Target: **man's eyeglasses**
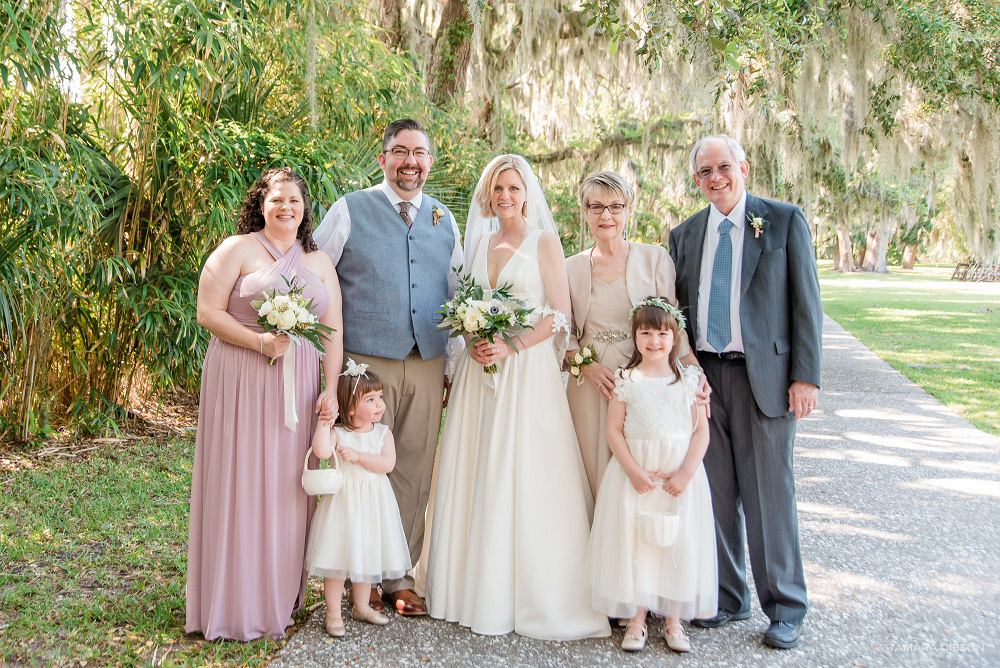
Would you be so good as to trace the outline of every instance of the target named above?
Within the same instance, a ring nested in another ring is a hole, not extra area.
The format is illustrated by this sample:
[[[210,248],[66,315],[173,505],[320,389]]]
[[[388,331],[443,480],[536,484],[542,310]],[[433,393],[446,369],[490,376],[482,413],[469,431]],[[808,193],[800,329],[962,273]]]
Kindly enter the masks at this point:
[[[606,205],[595,203],[590,203],[587,208],[591,214],[598,215],[602,215],[606,208],[611,214],[619,214],[626,208],[624,204],[616,203]]]
[[[397,146],[390,149],[386,152],[396,158],[401,159],[406,159],[411,153],[417,160],[426,158],[430,156],[430,151],[424,148],[419,148],[411,150],[401,146]]]
[[[723,163],[714,169],[709,167],[705,167],[699,170],[698,173],[699,178],[706,179],[710,177],[715,170],[721,177],[725,177],[733,170],[733,164]]]

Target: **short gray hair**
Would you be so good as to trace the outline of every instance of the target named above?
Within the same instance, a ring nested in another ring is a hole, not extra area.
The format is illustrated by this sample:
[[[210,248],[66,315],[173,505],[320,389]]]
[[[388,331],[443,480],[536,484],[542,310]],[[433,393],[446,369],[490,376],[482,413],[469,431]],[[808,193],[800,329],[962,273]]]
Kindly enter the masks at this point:
[[[696,142],[690,154],[690,163],[693,174],[698,172],[696,159],[698,151],[706,144],[711,141],[718,140],[722,140],[726,142],[730,148],[733,156],[737,163],[741,163],[747,161],[746,152],[737,140],[725,134],[719,134],[704,136]]]
[[[583,209],[587,208],[591,191],[596,188],[600,188],[620,197],[624,200],[626,207],[631,207],[635,198],[634,191],[626,179],[618,172],[607,170],[588,174],[583,180],[580,190],[580,202]]]

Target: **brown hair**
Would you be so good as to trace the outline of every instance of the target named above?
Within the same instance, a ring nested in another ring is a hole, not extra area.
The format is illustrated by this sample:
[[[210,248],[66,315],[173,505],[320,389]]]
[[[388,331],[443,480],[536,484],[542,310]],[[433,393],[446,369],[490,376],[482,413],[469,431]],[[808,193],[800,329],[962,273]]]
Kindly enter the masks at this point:
[[[653,305],[642,305],[634,310],[631,317],[631,336],[634,344],[637,332],[641,329],[668,330],[673,332],[673,345],[668,357],[669,365],[675,376],[673,383],[681,379],[682,369],[679,359],[679,349],[680,337],[684,335],[684,329],[673,315],[661,307]],[[624,368],[627,370],[637,367],[642,360],[642,356],[637,345],[632,356]],[[665,302],[669,301],[665,298],[660,297]],[[648,300],[655,297],[647,297]]]
[[[267,169],[251,186],[241,206],[237,221],[237,234],[247,234],[264,229],[265,224],[262,211],[263,201],[272,184],[289,181],[298,187],[303,199],[303,217],[297,231],[296,238],[301,242],[304,252],[312,252],[319,249],[312,237],[313,227],[313,216],[310,205],[307,186],[303,178],[288,167]]]
[[[343,376],[338,383],[337,396],[340,418],[344,427],[349,430],[354,430],[357,426],[354,422],[352,414],[356,408],[361,398],[370,392],[382,390],[383,384],[380,378],[372,370],[368,370],[359,376]]]
[[[405,130],[417,131],[423,133],[428,143],[428,150],[432,149],[429,135],[426,130],[418,120],[409,118],[395,120],[388,124],[384,132],[382,140],[381,153],[386,153],[392,140],[401,132]]]

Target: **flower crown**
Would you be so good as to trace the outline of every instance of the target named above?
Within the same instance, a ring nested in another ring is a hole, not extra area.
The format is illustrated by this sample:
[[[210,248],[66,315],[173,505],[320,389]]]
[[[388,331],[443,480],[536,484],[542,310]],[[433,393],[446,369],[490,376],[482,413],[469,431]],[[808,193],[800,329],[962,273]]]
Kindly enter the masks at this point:
[[[356,391],[362,375],[368,378],[367,371],[370,365],[363,363],[359,364],[349,357],[346,363],[346,370],[339,375],[342,376],[356,377],[354,389],[352,390],[352,394]]]
[[[674,318],[681,329],[685,328],[686,322],[685,318],[680,309],[665,301],[659,297],[653,297],[638,302],[631,312],[629,318],[630,324],[633,322],[635,313],[642,307],[656,307],[662,309]]]

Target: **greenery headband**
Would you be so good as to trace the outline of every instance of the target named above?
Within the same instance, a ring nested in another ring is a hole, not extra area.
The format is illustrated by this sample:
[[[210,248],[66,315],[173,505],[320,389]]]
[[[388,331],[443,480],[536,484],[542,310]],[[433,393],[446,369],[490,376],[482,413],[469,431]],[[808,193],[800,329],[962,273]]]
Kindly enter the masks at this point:
[[[635,314],[641,307],[656,307],[665,311],[675,319],[681,329],[685,328],[686,321],[684,316],[678,308],[658,297],[654,297],[638,302],[631,312],[629,318],[631,324],[634,319]]]

